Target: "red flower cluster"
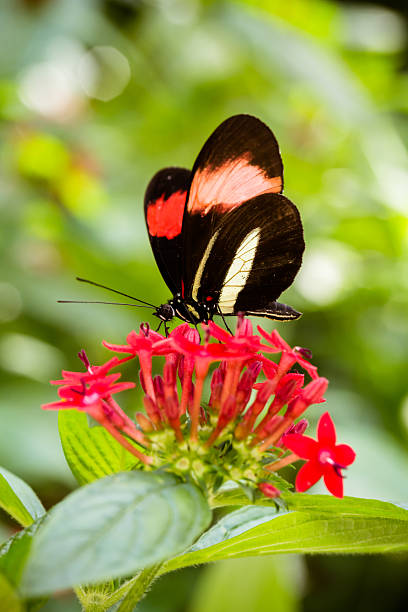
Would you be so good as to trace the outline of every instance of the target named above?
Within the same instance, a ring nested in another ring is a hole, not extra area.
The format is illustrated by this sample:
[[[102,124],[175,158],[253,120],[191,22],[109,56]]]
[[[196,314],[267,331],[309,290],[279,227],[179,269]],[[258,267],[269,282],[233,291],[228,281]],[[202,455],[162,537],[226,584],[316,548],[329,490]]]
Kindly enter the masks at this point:
[[[165,338],[142,323],[139,333],[131,331],[124,346],[103,342],[109,350],[127,355],[121,359],[115,357],[102,366],[91,366],[84,352],[79,353],[87,372],[63,372],[63,379],[52,383],[60,385],[58,392],[61,400],[42,406],[46,409],[75,408],[89,413],[146,466],[172,465],[175,473],[188,473],[201,485],[212,491],[228,480],[234,480],[249,489],[258,489],[268,497],[277,497],[287,483],[276,473],[279,469],[302,458],[309,460],[298,473],[296,487],[298,491],[305,491],[322,476],[330,492],[339,497],[343,495],[342,470],[353,462],[355,455],[349,445],[336,445],[334,426],[327,412],[321,418],[318,428],[318,442],[303,434],[309,423],[302,416],[311,404],[323,402],[328,380],[318,376],[317,368],[309,362],[310,353],[299,347],[291,348],[275,330],[270,334],[258,327],[259,335],[255,335],[250,322],[240,316],[234,336],[212,322],[204,326],[204,340],[202,344],[198,331],[185,324],[179,325]],[[135,383],[119,382],[120,374],[111,374],[112,369],[137,356],[140,364],[140,381],[144,394],[145,412],[136,413],[137,425],[124,413],[113,398],[113,394],[134,387]],[[165,361],[162,376],[153,374],[153,356],[164,356]],[[211,376],[209,402],[204,402],[203,395],[207,376],[212,363],[218,363]],[[303,368],[312,380],[304,385],[305,375],[291,370],[296,363]],[[281,353],[278,362],[269,358],[273,353]],[[145,452],[141,452],[131,441],[144,446]]]

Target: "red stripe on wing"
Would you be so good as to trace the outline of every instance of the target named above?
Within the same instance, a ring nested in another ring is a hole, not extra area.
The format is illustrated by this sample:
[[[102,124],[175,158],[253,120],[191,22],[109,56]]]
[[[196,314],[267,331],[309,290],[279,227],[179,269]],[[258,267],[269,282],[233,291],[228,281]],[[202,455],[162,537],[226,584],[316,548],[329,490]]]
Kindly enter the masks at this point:
[[[146,215],[148,230],[151,236],[160,237],[165,237],[168,239],[172,239],[181,233],[182,223],[187,191],[178,191],[170,195],[171,196],[166,199],[164,194],[153,202],[149,203],[147,207],[147,215]]]
[[[206,215],[213,206],[217,206],[219,211],[224,212],[231,210],[240,205],[247,200],[259,195],[267,193],[278,193],[282,190],[283,182],[281,176],[269,177],[263,169],[258,166],[251,164],[249,154],[226,162],[217,168],[206,167],[202,170],[197,170],[192,181],[187,209],[192,214]]]

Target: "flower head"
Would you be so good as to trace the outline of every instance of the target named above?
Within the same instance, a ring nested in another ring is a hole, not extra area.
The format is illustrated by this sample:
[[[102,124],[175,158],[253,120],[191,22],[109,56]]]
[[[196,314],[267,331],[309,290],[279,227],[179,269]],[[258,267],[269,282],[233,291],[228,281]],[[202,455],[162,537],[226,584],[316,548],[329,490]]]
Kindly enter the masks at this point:
[[[259,328],[260,335],[254,334],[251,323],[240,316],[235,334],[231,334],[212,322],[203,326],[204,338],[202,342],[198,332],[186,324],[178,325],[166,339],[145,324],[128,335],[126,344],[103,343],[108,350],[127,355],[122,358],[114,357],[100,366],[91,365],[84,352],[79,355],[85,366],[86,372],[63,372],[63,378],[53,383],[59,385],[60,400],[44,405],[45,409],[74,408],[88,413],[103,426],[128,450],[141,460],[140,466],[162,467],[183,477],[192,479],[212,496],[223,482],[233,480],[255,495],[265,495],[274,499],[290,486],[276,471],[302,457],[310,460],[300,471],[296,485],[299,490],[305,490],[323,474],[330,492],[340,494],[341,470],[352,461],[349,446],[335,446],[335,435],[325,420],[319,429],[319,442],[302,435],[309,424],[303,416],[309,405],[323,401],[328,382],[309,361],[310,355],[305,349],[291,348],[275,331],[270,334]],[[124,362],[138,358],[140,369],[139,375],[143,397],[144,412],[137,410],[134,421],[125,414],[113,397],[117,392],[135,387],[134,382],[119,382],[120,373],[111,373]],[[154,359],[164,360],[162,373],[153,375]],[[304,369],[305,373],[290,371],[295,362]],[[131,443],[132,439],[145,447],[144,454]],[[207,377],[211,391],[208,400],[205,395]],[[273,361],[270,353],[280,353],[279,360]],[[313,379],[305,384],[307,374]]]
[[[282,442],[287,448],[295,453],[299,458],[308,460],[298,472],[296,479],[296,489],[300,492],[305,491],[313,485],[323,476],[326,487],[335,497],[343,498],[343,476],[342,471],[355,461],[355,453],[351,447],[345,444],[336,445],[336,432],[332,419],[327,411],[320,418],[317,431],[318,441],[298,433],[289,433],[283,437]]]
[[[282,356],[280,361],[279,368],[283,374],[286,372],[297,362],[301,367],[305,369],[312,378],[317,378],[317,368],[310,363],[311,353],[309,350],[301,347],[295,347],[292,349],[288,343],[284,340],[276,330],[273,330],[270,334],[266,332],[258,325],[258,330],[265,340],[277,350],[282,352]]]

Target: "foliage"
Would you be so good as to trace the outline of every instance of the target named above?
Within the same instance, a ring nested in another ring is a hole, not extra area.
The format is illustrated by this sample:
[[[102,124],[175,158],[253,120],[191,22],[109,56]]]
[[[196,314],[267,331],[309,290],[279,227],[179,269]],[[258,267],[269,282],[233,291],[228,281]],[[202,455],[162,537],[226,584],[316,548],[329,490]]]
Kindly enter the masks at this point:
[[[101,600],[97,610],[103,610],[122,598],[124,608],[135,604],[150,581],[158,575],[177,569],[216,560],[290,552],[350,553],[408,552],[407,525],[408,511],[388,503],[352,498],[337,500],[321,496],[285,494],[286,510],[268,506],[272,502],[265,497],[261,506],[251,505],[228,513],[205,532],[210,522],[211,512],[203,495],[198,488],[166,473],[133,471],[107,476],[80,488],[54,507],[46,516],[38,519],[4,544],[0,550],[1,590],[2,597],[15,601],[16,611],[25,600],[52,594],[57,589],[75,587],[82,602],[88,601],[92,586],[80,586],[104,583],[103,598],[100,586],[95,586]],[[138,570],[139,574],[126,582],[116,582],[115,578],[124,579]],[[227,495],[222,501],[222,493],[217,503],[230,505],[231,497]]]

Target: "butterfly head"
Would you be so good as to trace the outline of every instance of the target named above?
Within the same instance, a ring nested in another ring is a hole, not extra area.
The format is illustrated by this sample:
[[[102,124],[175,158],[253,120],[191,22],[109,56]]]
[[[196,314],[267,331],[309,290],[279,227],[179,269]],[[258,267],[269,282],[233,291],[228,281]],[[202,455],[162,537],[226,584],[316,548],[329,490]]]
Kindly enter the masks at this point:
[[[165,323],[170,321],[176,316],[176,312],[173,306],[169,303],[165,303],[165,304],[160,305],[157,309],[153,314],[155,316]]]

